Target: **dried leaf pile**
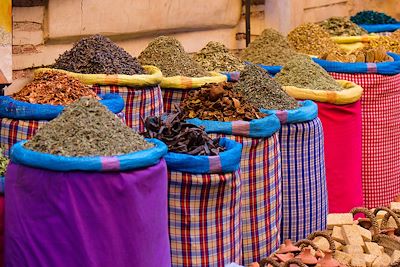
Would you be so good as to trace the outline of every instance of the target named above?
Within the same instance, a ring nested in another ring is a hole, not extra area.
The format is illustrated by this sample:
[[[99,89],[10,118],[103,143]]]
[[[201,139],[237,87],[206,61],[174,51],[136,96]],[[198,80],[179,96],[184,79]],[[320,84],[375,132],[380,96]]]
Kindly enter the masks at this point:
[[[84,38],[74,44],[72,49],[65,52],[56,60],[52,67],[78,73],[91,74],[123,74],[130,75],[146,73],[138,61],[137,58],[133,57],[122,48],[117,45],[108,38],[99,34]]]
[[[33,81],[29,83],[17,93],[13,95],[14,99],[34,104],[68,105],[81,98],[82,97],[91,97],[97,99],[99,99],[95,92],[88,86],[83,84],[77,79],[55,71],[46,71],[38,73],[35,77]]]
[[[0,176],[4,176],[5,173],[8,165],[9,163],[9,159],[3,155],[3,151],[4,150],[0,149]]]
[[[356,14],[356,15],[351,17],[351,21],[357,24],[393,24],[398,23],[397,20],[390,16],[386,14],[381,12],[371,11],[361,11]]]
[[[85,156],[109,156],[120,155],[147,149],[153,147],[153,144],[149,143],[140,135],[124,124],[110,111],[96,100],[92,98],[82,98],[66,107],[60,116],[41,127],[30,141],[25,144],[26,148],[32,150],[50,154],[76,157]]]
[[[227,47],[223,44],[218,42],[211,41],[203,48],[196,54],[195,53],[194,58],[206,71],[229,72],[240,71],[244,69],[244,64],[235,55],[231,54]]]
[[[242,51],[241,56],[242,60],[251,62],[255,64],[274,65],[283,65],[292,57],[297,54],[290,46],[286,38],[282,34],[277,31],[273,29],[265,29],[254,41],[250,43],[248,47]]]
[[[162,117],[148,117],[145,122],[146,132],[142,134],[148,138],[155,138],[161,140],[167,145],[170,152],[181,153],[192,155],[199,155],[214,156],[225,150],[225,148],[219,145],[219,139],[211,139],[204,130],[204,128],[196,126],[192,124],[184,122],[181,118],[181,113],[172,113]]]
[[[356,36],[368,34],[368,32],[356,24],[351,21],[347,18],[343,17],[332,17],[318,24],[323,27],[330,35],[335,36]]]
[[[341,90],[341,86],[320,66],[312,61],[310,57],[303,55],[299,55],[295,57],[285,65],[283,67],[281,71],[275,76],[275,80],[283,86],[294,86],[300,88],[319,90],[337,91]]]
[[[327,31],[317,24],[311,23],[307,23],[301,25],[297,27],[288,34],[288,40],[292,48],[301,53],[309,55],[320,56],[328,52],[335,51],[339,51],[340,49],[336,43],[330,38],[330,35]]]
[[[165,36],[160,36],[149,43],[147,47],[141,52],[138,58],[142,65],[153,65],[159,68],[165,77],[177,76],[198,77],[209,76],[207,72],[188,54],[185,51],[181,43],[173,37]]]
[[[245,70],[241,74],[239,80],[233,88],[234,91],[239,93],[244,96],[245,100],[249,103],[252,103],[255,107],[270,110],[289,110],[299,108],[298,102],[293,97],[289,96],[275,80],[271,78],[267,72],[260,67],[253,64],[249,64],[245,66]]]
[[[320,58],[331,61],[346,62],[353,63],[357,62],[366,63],[375,63],[393,61],[393,58],[387,55],[386,50],[383,46],[373,47],[369,45],[362,48],[357,49],[349,53],[341,52],[333,52],[325,54]]]
[[[229,83],[225,82],[225,83],[207,85],[198,90],[191,91],[187,97],[182,101],[180,107],[185,118],[197,118],[205,120],[224,121],[248,121],[265,117],[266,115],[262,113],[255,107],[251,104],[245,101],[244,97],[240,93],[232,91],[233,83]]]

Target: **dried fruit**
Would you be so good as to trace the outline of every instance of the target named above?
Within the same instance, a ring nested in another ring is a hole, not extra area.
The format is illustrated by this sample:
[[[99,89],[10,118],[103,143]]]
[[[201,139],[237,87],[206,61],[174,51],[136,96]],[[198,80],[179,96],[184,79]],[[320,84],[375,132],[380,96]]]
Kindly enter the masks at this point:
[[[99,99],[94,91],[88,86],[83,84],[77,79],[55,71],[45,71],[37,74],[32,81],[25,86],[18,92],[13,95],[14,99],[35,104],[67,105],[83,97],[90,97]]]
[[[162,141],[167,145],[170,152],[190,154],[191,155],[201,155],[214,156],[225,150],[225,148],[219,145],[219,139],[212,139],[208,136],[203,127],[199,127],[189,123],[184,122],[182,119],[182,115],[178,112],[169,114],[163,117],[148,117],[145,122],[146,132],[143,133],[144,136],[150,138],[156,138]]]
[[[208,73],[191,57],[187,54],[179,41],[173,37],[165,36],[160,36],[149,43],[147,47],[141,52],[138,58],[142,64],[153,65],[159,68],[165,77],[178,76],[197,77],[208,76]]]
[[[348,19],[349,18],[341,17],[332,17],[318,24],[323,27],[330,35],[335,36],[357,36],[367,34],[367,31],[366,31],[362,28]]]
[[[229,83],[224,83],[207,85],[198,90],[191,91],[187,97],[181,103],[180,108],[185,118],[197,118],[205,120],[224,121],[240,121],[238,120],[248,121],[265,117],[266,115],[262,113],[254,106],[246,102],[244,98],[240,93],[232,91],[233,83]]]
[[[338,91],[342,89],[339,84],[321,67],[317,64],[312,61],[310,57],[303,55],[298,55],[285,65],[284,65],[282,69],[275,77],[276,81],[283,86],[295,86],[300,88],[304,88],[318,90]]]
[[[373,11],[361,11],[356,14],[356,15],[351,17],[351,21],[357,24],[394,24],[399,22],[395,19],[385,14],[385,13]]]
[[[127,75],[142,74],[146,73],[139,63],[137,59],[133,57],[123,49],[106,37],[99,34],[84,38],[75,43],[72,49],[65,52],[56,60],[52,67],[78,73],[91,74],[125,74]]]
[[[242,60],[251,62],[255,64],[274,65],[283,65],[295,55],[297,54],[290,46],[286,38],[282,34],[277,31],[273,29],[265,29],[260,36],[255,39],[247,48],[242,51],[241,56]]]
[[[341,52],[333,52],[325,54],[320,58],[331,61],[346,62],[353,63],[357,62],[368,63],[377,63],[382,62],[393,61],[393,58],[387,55],[386,50],[383,46],[373,47],[367,45],[362,48],[353,51],[349,53]]]
[[[229,72],[240,71],[244,69],[244,64],[234,55],[230,53],[228,49],[224,44],[217,42],[211,41],[203,48],[196,54],[194,55],[194,59],[206,70],[210,71],[225,72]]]
[[[336,43],[331,39],[329,33],[317,24],[313,23],[307,23],[301,25],[297,27],[288,34],[288,40],[292,48],[301,53],[316,56],[320,56],[328,52],[339,51],[340,49]]]
[[[144,140],[144,138],[124,124],[110,111],[96,100],[92,98],[82,98],[66,107],[60,116],[41,127],[29,142],[25,143],[25,147],[32,150],[50,154],[76,157],[85,156],[111,156],[125,154],[151,148],[153,145]]]
[[[252,64],[248,64],[243,72],[241,73],[240,78],[233,88],[234,91],[242,94],[247,102],[252,104],[258,108],[273,110],[286,110],[295,109],[299,106],[297,102],[293,97],[289,96],[275,80],[271,78],[267,72],[257,65]]]

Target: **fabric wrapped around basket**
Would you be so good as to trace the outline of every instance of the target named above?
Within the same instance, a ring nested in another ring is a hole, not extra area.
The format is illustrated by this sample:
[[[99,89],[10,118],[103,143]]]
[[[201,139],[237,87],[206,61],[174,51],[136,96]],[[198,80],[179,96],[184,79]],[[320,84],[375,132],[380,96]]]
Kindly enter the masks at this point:
[[[58,71],[69,75],[78,79],[82,82],[89,85],[93,85],[93,90],[98,94],[106,94],[111,93],[120,95],[125,104],[123,111],[125,116],[125,121],[128,126],[136,131],[141,132],[145,130],[144,123],[145,118],[149,116],[158,116],[162,114],[163,110],[163,106],[161,90],[159,85],[161,81],[162,77],[161,71],[157,68],[153,66],[142,66],[148,74],[126,75],[86,74],[74,73],[57,69],[51,69],[54,71]],[[39,69],[35,71],[44,71],[47,69]]]
[[[204,126],[206,131],[212,137],[225,137],[243,144],[240,167],[242,183],[242,197],[241,201],[242,205],[241,217],[242,239],[242,264],[246,265],[252,262],[257,262],[278,249],[280,242],[279,236],[281,216],[281,158],[279,144],[279,132],[280,125],[279,120],[274,114],[265,118],[249,121],[222,122],[194,119],[187,120],[188,122],[200,126]]]
[[[268,114],[275,114],[280,120],[282,125],[279,134],[279,139],[282,161],[282,207],[281,240],[289,239],[296,241],[307,238],[307,236],[313,232],[326,229],[326,222],[328,211],[328,197],[326,183],[325,163],[324,152],[324,138],[322,124],[318,117],[318,109],[317,104],[309,100],[299,102],[300,107],[294,110],[286,110],[282,111],[272,110],[261,110]]]
[[[240,72],[238,71],[234,72],[223,72],[221,73],[227,77],[227,81],[230,82],[237,82],[239,80],[240,76]]]
[[[359,100],[363,91],[361,87],[353,83],[342,81],[338,81],[342,86],[343,90],[337,92],[299,88],[288,86],[283,87],[288,94],[298,99],[310,99],[315,101],[318,106],[318,116],[322,123],[324,135],[324,146],[326,173],[328,195],[329,213],[334,213],[349,212],[353,207],[362,206],[363,202],[362,194],[361,159],[361,105]]]
[[[216,72],[210,72],[210,77],[194,77],[196,78],[180,76],[166,77],[162,78],[161,86],[164,108],[164,112],[169,113],[175,110],[175,106],[179,106],[181,101],[186,97],[188,93],[192,90],[198,89],[204,85],[210,83],[219,83],[227,81],[227,76]]]
[[[5,150],[5,155],[9,157],[10,149],[15,143],[23,140],[27,140],[31,139],[38,129],[49,121],[57,117],[63,110],[64,106],[59,105],[37,104],[33,104],[15,100],[8,96],[0,96],[0,144]],[[122,98],[115,94],[106,94],[98,96],[103,99],[100,102],[124,121],[124,113],[122,111],[124,107],[124,103]]]
[[[167,197],[168,183],[166,164],[163,157],[167,152],[167,146],[160,141],[149,139],[155,146],[149,149],[119,156],[105,157],[66,157],[47,154],[25,149],[23,140],[12,147],[11,162],[7,170],[6,186],[7,190],[6,196],[5,258],[6,266],[29,266],[33,267],[54,266],[60,267],[83,266],[114,266],[129,267],[133,264],[138,267],[157,266],[171,266],[170,250],[168,235],[168,222]]]
[[[240,163],[241,145],[228,139],[221,139],[219,144],[225,147],[226,151],[222,152],[217,156],[195,156],[178,153],[168,153],[165,158],[168,167],[169,185],[168,201],[169,219],[169,231],[171,247],[172,266],[177,267],[187,266],[198,267],[209,266],[224,267],[231,262],[238,262],[241,258],[240,200],[241,196],[241,183],[239,167]]]
[[[399,29],[400,29],[400,23],[396,23],[394,24],[359,24],[359,26],[366,30],[369,33],[375,33],[381,35],[381,34],[385,34],[393,32]]]

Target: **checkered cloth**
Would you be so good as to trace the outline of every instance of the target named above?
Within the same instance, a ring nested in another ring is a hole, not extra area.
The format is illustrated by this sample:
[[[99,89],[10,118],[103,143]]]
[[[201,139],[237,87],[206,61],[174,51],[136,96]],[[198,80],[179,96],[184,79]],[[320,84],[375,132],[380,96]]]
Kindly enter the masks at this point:
[[[23,140],[27,140],[31,139],[36,132],[40,127],[48,122],[48,121],[23,120],[18,120],[5,118],[0,118],[0,146],[5,150],[5,154],[8,158],[10,154],[10,148],[16,143]],[[124,122],[125,118],[124,113],[122,112],[115,115],[118,117]]]
[[[179,106],[181,102],[185,99],[191,90],[187,89],[181,89],[165,88],[161,88],[162,92],[163,100],[164,112],[169,113],[174,111],[175,109],[175,105]],[[198,89],[194,89],[192,90],[196,90]]]
[[[158,85],[149,87],[139,88],[127,87],[114,85],[110,86],[96,85],[92,87],[97,94],[114,93],[119,94],[123,98],[125,103],[125,107],[123,111],[125,115],[125,120],[127,125],[131,128],[137,131],[141,132],[145,130],[144,124],[144,120],[149,116],[158,116],[162,114],[163,110],[163,105],[161,91],[160,87]]]
[[[362,170],[364,201],[365,205],[370,208],[389,204],[396,195],[400,193],[400,151],[399,147],[400,133],[400,74],[395,75],[363,74],[330,73],[336,79],[341,79],[351,81],[356,83],[363,87],[364,91],[361,101],[362,109]]]
[[[242,197],[242,242],[243,260],[242,265],[246,265],[252,262],[258,262],[272,253],[279,247],[280,241],[279,235],[280,231],[281,213],[281,156],[278,137],[278,132],[267,138],[252,138],[241,136],[209,133],[210,138],[221,137],[225,137],[243,144],[241,161]]]
[[[215,174],[194,174],[171,171],[169,169],[169,193],[168,197],[169,203],[169,229],[171,250],[172,266],[177,267],[187,266],[196,267],[212,266],[223,267],[232,262],[239,262],[241,258],[240,204],[241,192],[241,181],[239,171],[233,173]]]
[[[280,131],[279,140],[281,150],[282,164],[282,211],[281,234],[281,240],[289,239],[296,241],[306,238],[312,232],[326,229],[326,221],[328,210],[328,200],[326,182],[324,152],[324,138],[321,120],[317,118],[313,120],[301,123],[283,124]]]

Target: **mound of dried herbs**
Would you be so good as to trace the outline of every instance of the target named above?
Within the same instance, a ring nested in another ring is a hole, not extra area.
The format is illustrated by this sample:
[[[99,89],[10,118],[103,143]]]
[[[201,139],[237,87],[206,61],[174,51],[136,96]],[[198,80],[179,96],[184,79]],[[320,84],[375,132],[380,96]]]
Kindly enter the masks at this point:
[[[380,36],[379,38],[371,40],[369,43],[369,46],[374,47],[383,47],[388,51],[395,53],[400,53],[400,39],[396,39],[396,35],[392,36],[393,34],[390,36]]]
[[[0,176],[4,176],[8,165],[9,164],[9,160],[8,158],[4,156],[3,151],[4,150],[0,149]]]
[[[47,71],[36,74],[32,82],[29,83],[18,92],[13,95],[14,99],[35,104],[67,105],[83,97],[91,97],[99,99],[94,91],[88,86],[84,84],[77,79],[55,71]]]
[[[170,152],[190,154],[191,155],[199,155],[214,156],[225,150],[225,148],[219,145],[219,139],[211,139],[204,130],[204,128],[183,121],[180,113],[172,113],[162,117],[150,117],[146,118],[145,123],[146,131],[143,135],[148,138],[155,138],[161,140],[167,145]]]
[[[61,54],[52,67],[78,73],[89,74],[124,74],[128,75],[141,74],[145,74],[144,70],[136,58],[132,56],[122,48],[117,45],[108,38],[99,34],[84,38],[74,44],[73,48]]]
[[[254,41],[250,43],[248,47],[242,51],[241,56],[242,60],[251,62],[255,64],[274,65],[283,65],[292,57],[297,54],[290,46],[286,38],[282,34],[277,31],[273,29],[265,29]]]
[[[330,35],[335,36],[357,36],[361,35],[368,34],[368,32],[347,18],[343,17],[332,17],[318,24],[323,27]]]
[[[229,50],[224,44],[217,42],[211,41],[203,48],[196,54],[195,53],[194,58],[206,71],[229,72],[240,71],[244,69],[244,64],[236,56],[232,54]]]
[[[192,90],[189,94],[181,103],[180,108],[185,118],[197,118],[205,120],[224,121],[248,121],[265,117],[266,115],[260,112],[258,108],[247,102],[241,94],[232,90],[234,85],[235,84],[226,82],[224,83],[204,85],[200,90]]]
[[[66,107],[62,113],[55,119],[40,128],[31,140],[24,144],[26,148],[32,150],[50,154],[76,157],[85,156],[109,156],[120,155],[147,149],[154,146],[150,143],[146,142],[143,137],[124,124],[110,111],[96,100],[92,98],[82,98]]]
[[[350,52],[351,53],[339,52],[328,53],[320,58],[331,61],[346,62],[353,63],[357,62],[366,63],[375,63],[393,61],[393,58],[387,55],[387,50],[382,46],[373,47],[369,45],[363,47]]]
[[[357,24],[394,24],[398,23],[398,21],[392,17],[386,14],[381,12],[371,11],[362,11],[360,12],[359,12],[355,15],[351,17],[351,21]]]
[[[281,71],[275,76],[275,80],[283,86],[294,86],[300,88],[319,90],[337,91],[341,90],[341,86],[321,67],[318,64],[314,63],[310,57],[302,55],[299,55],[295,57],[285,65],[283,67]]]
[[[144,65],[152,65],[158,67],[166,77],[176,76],[199,77],[209,76],[206,70],[201,67],[190,55],[186,53],[181,43],[176,38],[167,36],[160,36],[149,43],[147,47],[139,54],[139,61]]]
[[[311,23],[307,23],[301,25],[297,27],[288,34],[288,40],[292,48],[301,53],[309,55],[320,56],[328,52],[336,51],[340,50],[337,44],[330,38],[330,34],[320,26],[317,24]]]
[[[243,95],[246,101],[261,109],[276,110],[289,110],[299,108],[298,102],[293,97],[289,96],[275,80],[271,78],[267,72],[257,65],[251,64],[246,65],[244,70],[241,74],[238,82],[234,85],[233,90]]]

